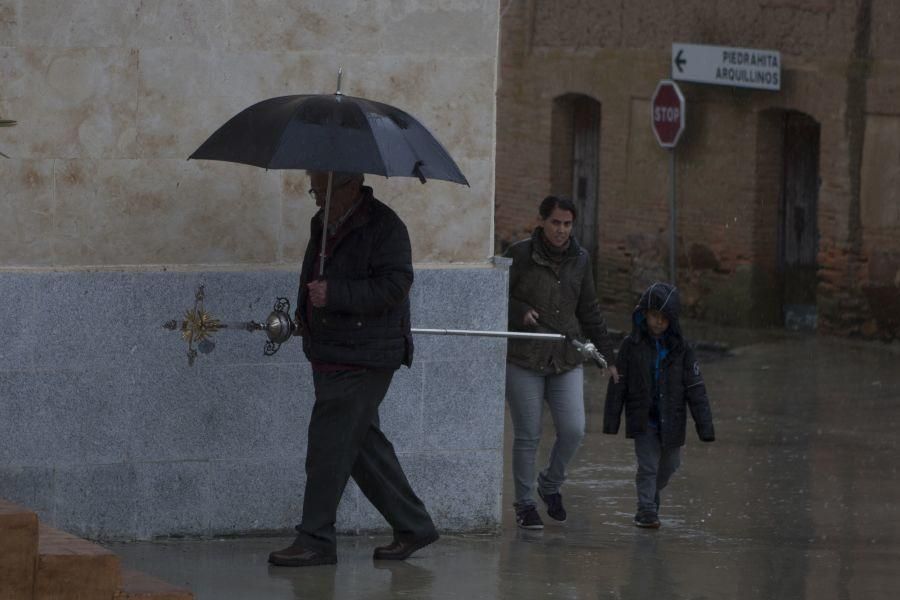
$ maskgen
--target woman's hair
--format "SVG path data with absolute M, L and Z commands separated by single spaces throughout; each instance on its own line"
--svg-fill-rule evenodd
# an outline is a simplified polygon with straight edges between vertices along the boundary
M 539 214 L 542 219 L 547 219 L 555 208 L 571 212 L 573 217 L 573 222 L 577 217 L 577 209 L 574 203 L 571 199 L 565 197 L 547 196 L 540 205 L 539 210 Z

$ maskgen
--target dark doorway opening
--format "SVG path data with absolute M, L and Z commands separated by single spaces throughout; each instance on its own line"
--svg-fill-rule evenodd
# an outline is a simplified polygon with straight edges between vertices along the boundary
M 554 194 L 566 195 L 573 199 L 579 212 L 573 233 L 580 244 L 590 253 L 596 264 L 596 254 L 598 246 L 598 217 L 601 104 L 588 96 L 577 94 L 568 94 L 554 100 L 552 120 L 551 179 Z
M 812 117 L 799 112 L 790 111 L 785 113 L 784 122 L 783 184 L 780 217 L 780 268 L 783 279 L 783 290 L 782 303 L 785 328 L 797 330 L 815 330 L 817 321 L 816 297 L 817 279 L 817 260 L 819 236 L 817 220 L 818 196 L 820 184 L 819 172 L 820 126 Z

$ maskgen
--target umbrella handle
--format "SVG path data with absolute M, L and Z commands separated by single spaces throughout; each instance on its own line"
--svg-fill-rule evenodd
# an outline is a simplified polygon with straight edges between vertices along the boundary
M 319 269 L 320 277 L 324 279 L 324 268 L 326 247 L 327 241 L 328 223 L 332 191 L 333 171 L 329 171 L 326 193 L 326 198 L 324 208 L 322 241 L 321 243 Z

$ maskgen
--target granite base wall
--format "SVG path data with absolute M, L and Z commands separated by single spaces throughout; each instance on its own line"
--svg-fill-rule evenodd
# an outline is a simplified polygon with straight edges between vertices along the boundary
M 179 334 L 161 328 L 165 321 L 183 316 L 200 284 L 205 285 L 207 310 L 224 321 L 261 320 L 269 313 L 276 296 L 295 297 L 297 276 L 292 270 L 193 272 L 0 272 L 0 431 L 0 496 L 36 509 L 41 519 L 80 536 L 101 539 L 145 539 L 160 536 L 238 534 L 289 529 L 300 520 L 307 430 L 313 399 L 311 372 L 298 340 L 286 343 L 274 357 L 263 357 L 264 335 L 239 331 L 220 332 L 213 353 L 201 354 L 190 368 Z M 413 484 L 443 531 L 491 530 L 500 525 L 505 340 L 418 336 L 413 367 L 399 369 L 381 411 L 382 424 Z M 418 268 L 411 296 L 414 328 L 506 329 L 506 267 Z M 387 529 L 387 524 L 350 481 L 339 510 L 338 527 L 345 532 Z

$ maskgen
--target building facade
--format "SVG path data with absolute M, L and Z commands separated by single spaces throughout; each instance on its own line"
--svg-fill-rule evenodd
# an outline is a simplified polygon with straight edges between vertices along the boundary
M 390 103 L 421 119 L 453 156 L 472 186 L 404 178 L 367 177 L 378 198 L 397 210 L 410 229 L 417 274 L 411 295 L 414 328 L 504 329 L 506 322 L 506 268 L 493 263 L 493 159 L 499 10 L 497 0 L 408 1 L 370 0 L 251 1 L 247 0 L 0 0 L 0 119 L 18 121 L 0 134 L 0 230 L 0 496 L 36 510 L 43 521 L 85 537 L 115 539 L 285 531 L 299 522 L 302 503 L 306 434 L 313 398 L 310 368 L 295 340 L 266 358 L 261 335 L 220 332 L 214 350 L 188 365 L 185 342 L 162 324 L 182 317 L 203 284 L 206 310 L 224 321 L 263 320 L 278 296 L 296 298 L 298 272 L 315 208 L 305 173 L 186 159 L 224 121 L 254 103 L 274 96 L 335 92 L 338 69 L 343 67 L 342 93 Z M 498 527 L 502 476 L 504 342 L 417 336 L 414 366 L 399 370 L 381 411 L 382 424 L 415 488 L 444 530 L 480 530 Z M 337 525 L 341 531 L 383 530 L 387 525 L 351 482 L 344 495 Z
M 673 42 L 774 50 L 781 54 L 781 86 L 778 92 L 679 82 L 686 99 L 686 128 L 675 151 L 676 195 L 676 277 L 688 315 L 724 323 L 783 326 L 871 338 L 896 339 L 900 333 L 900 136 L 900 101 L 900 44 L 893 33 L 900 22 L 900 8 L 888 0 L 808 0 L 626 3 L 613 0 L 560 2 L 525 0 L 504 5 L 501 22 L 501 58 L 498 114 L 496 213 L 498 250 L 532 229 L 538 200 L 550 193 L 572 196 L 581 208 L 577 234 L 594 253 L 601 300 L 609 306 L 627 308 L 651 281 L 669 278 L 670 153 L 659 146 L 650 127 L 650 99 L 659 80 L 671 77 Z

